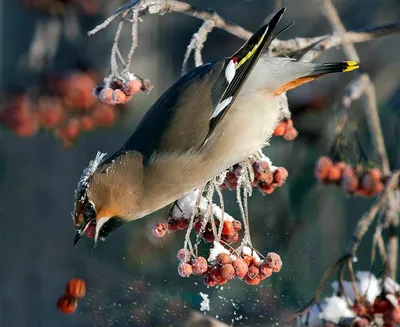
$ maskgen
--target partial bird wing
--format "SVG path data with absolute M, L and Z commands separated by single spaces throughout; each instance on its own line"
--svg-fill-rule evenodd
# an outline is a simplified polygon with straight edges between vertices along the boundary
M 139 152 L 143 155 L 145 164 L 154 154 L 173 153 L 185 153 L 189 151 L 198 150 L 205 144 L 215 129 L 225 116 L 262 53 L 275 36 L 274 31 L 285 10 L 283 7 L 268 23 L 261 28 L 247 41 L 243 47 L 230 57 L 200 66 L 185 75 L 166 91 L 147 112 L 132 135 L 118 152 L 111 157 L 108 161 L 118 156 L 123 152 L 134 150 Z

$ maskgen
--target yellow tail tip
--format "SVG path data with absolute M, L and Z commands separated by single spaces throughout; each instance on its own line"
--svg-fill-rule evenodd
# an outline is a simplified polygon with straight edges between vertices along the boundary
M 349 72 L 359 68 L 359 64 L 355 61 L 348 61 L 347 63 L 346 61 L 347 67 L 342 71 L 345 72 Z

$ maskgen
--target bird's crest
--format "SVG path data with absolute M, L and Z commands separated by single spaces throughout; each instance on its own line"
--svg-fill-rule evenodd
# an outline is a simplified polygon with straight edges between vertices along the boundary
M 82 203 L 85 199 L 87 195 L 88 184 L 88 180 L 97 169 L 99 165 L 103 162 L 104 158 L 106 155 L 106 153 L 102 153 L 99 151 L 96 155 L 95 159 L 90 161 L 88 167 L 84 169 L 84 170 L 80 179 L 78 183 L 77 189 L 75 190 L 75 194 L 74 209 L 72 213 L 72 219 L 75 220 L 75 218 L 77 210 L 77 205 L 78 201 Z

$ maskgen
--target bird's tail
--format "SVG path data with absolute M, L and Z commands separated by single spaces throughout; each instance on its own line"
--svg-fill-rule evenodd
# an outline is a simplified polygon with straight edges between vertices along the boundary
M 266 91 L 270 94 L 278 95 L 325 75 L 332 73 L 349 72 L 360 67 L 355 61 L 350 61 L 323 63 L 300 62 L 289 58 L 262 56 L 258 62 L 254 71 L 248 81 L 246 86 L 250 89 L 261 89 Z

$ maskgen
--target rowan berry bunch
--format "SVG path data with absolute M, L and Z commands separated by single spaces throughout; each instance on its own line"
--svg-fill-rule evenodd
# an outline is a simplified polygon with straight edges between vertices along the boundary
M 98 0 L 21 0 L 22 5 L 27 9 L 32 10 L 44 12 L 57 13 L 61 13 L 69 7 L 73 7 L 79 9 L 83 14 L 88 15 L 93 15 L 98 14 L 100 10 Z
M 253 249 L 246 233 L 242 236 L 242 223 L 229 215 L 214 205 L 212 207 L 212 213 L 207 215 L 209 207 L 206 198 L 202 198 L 198 207 L 197 214 L 193 216 L 193 210 L 196 200 L 196 191 L 193 195 L 185 197 L 177 201 L 170 211 L 167 222 L 154 225 L 152 234 L 157 237 L 163 237 L 166 233 L 188 228 L 186 233 L 190 235 L 193 229 L 193 235 L 196 241 L 193 246 L 190 238 L 186 238 L 185 247 L 179 250 L 177 256 L 180 262 L 178 272 L 180 276 L 185 277 L 192 275 L 202 275 L 207 286 L 222 285 L 235 277 L 243 280 L 249 285 L 258 285 L 260 281 L 268 277 L 274 272 L 279 272 L 283 263 L 277 253 L 270 253 L 262 260 L 257 251 Z M 198 245 L 203 242 L 208 253 L 208 258 L 199 255 Z M 241 239 L 241 244 L 236 248 L 232 247 Z
M 264 260 L 260 260 L 259 255 L 252 256 L 244 253 L 252 252 L 248 247 L 243 250 L 241 254 L 237 254 L 235 250 L 228 251 L 217 242 L 215 246 L 220 252 L 216 256 L 212 253 L 208 259 L 201 256 L 191 256 L 190 251 L 183 249 L 179 250 L 177 256 L 180 262 L 178 268 L 178 272 L 181 277 L 188 277 L 192 275 L 202 275 L 206 286 L 224 285 L 230 280 L 237 278 L 244 281 L 250 285 L 257 285 L 263 280 L 271 276 L 273 272 L 279 272 L 282 266 L 281 260 L 278 254 L 269 252 Z
M 286 141 L 290 141 L 294 140 L 297 136 L 298 134 L 297 130 L 293 127 L 293 123 L 292 119 L 285 119 L 278 123 L 278 124 L 275 128 L 273 135 L 278 136 L 282 136 Z
M 71 314 L 77 310 L 78 300 L 83 298 L 86 294 L 86 285 L 83 279 L 77 278 L 71 278 L 67 283 L 65 287 L 65 291 L 63 295 L 58 299 L 57 304 L 57 308 L 62 312 L 66 314 Z
M 283 167 L 277 167 L 273 166 L 271 161 L 266 157 L 262 157 L 261 159 L 257 159 L 251 160 L 254 175 L 254 179 L 251 183 L 252 187 L 257 187 L 261 193 L 266 194 L 271 194 L 277 187 L 281 187 L 284 183 L 288 175 L 287 170 Z M 239 165 L 235 165 L 226 175 L 224 182 L 221 184 L 220 188 L 223 189 L 235 190 L 238 185 L 238 180 L 242 172 L 242 167 Z
M 96 74 L 92 72 L 75 71 L 61 76 L 58 75 L 48 76 L 42 86 L 38 95 L 18 94 L 11 96 L 7 104 L 5 104 L 0 112 L 0 122 L 20 136 L 26 137 L 35 135 L 40 128 L 49 130 L 60 139 L 64 146 L 68 147 L 74 144 L 82 132 L 88 132 L 98 127 L 107 127 L 113 125 L 116 121 L 120 112 L 125 108 L 121 107 L 113 107 L 97 101 L 92 92 L 95 87 Z
M 122 79 L 115 79 L 111 82 L 108 81 L 108 77 L 104 79 L 104 84 L 96 87 L 93 91 L 93 94 L 102 102 L 109 105 L 124 104 L 130 101 L 135 93 L 139 92 L 140 90 L 145 91 L 150 91 L 152 87 L 151 81 L 137 79 L 133 74 L 129 74 L 130 78 L 124 80 Z
M 366 168 L 359 165 L 357 166 L 352 166 L 342 161 L 334 162 L 327 156 L 323 156 L 318 159 L 315 169 L 315 175 L 318 179 L 327 184 L 335 184 L 340 186 L 346 193 L 369 197 L 375 196 L 384 190 L 384 176 L 379 168 Z

